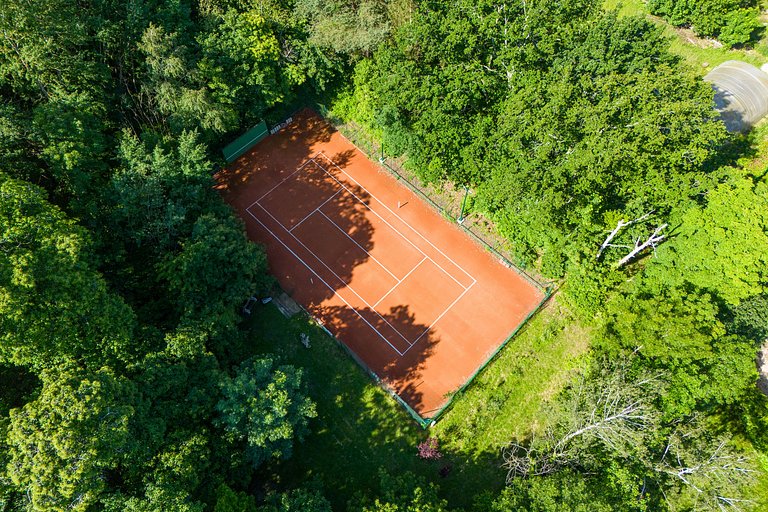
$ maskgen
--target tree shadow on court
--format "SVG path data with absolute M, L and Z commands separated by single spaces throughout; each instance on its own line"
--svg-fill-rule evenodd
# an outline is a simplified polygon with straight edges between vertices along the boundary
M 279 278 L 282 288 L 296 301 L 311 309 L 332 298 L 339 289 L 346 287 L 351 283 L 356 269 L 370 260 L 370 253 L 374 248 L 374 228 L 368 218 L 370 214 L 366 206 L 370 200 L 368 193 L 357 185 L 345 183 L 345 191 L 335 181 L 309 177 L 303 181 L 304 191 L 297 187 L 290 191 L 290 200 L 280 198 L 267 206 L 268 210 L 255 212 L 265 225 L 259 226 L 252 222 L 246 224 L 252 239 L 265 240 L 272 244 L 268 248 L 270 270 Z M 282 241 L 277 242 L 272 238 L 276 233 Z M 280 224 L 292 230 L 288 233 Z
M 312 110 L 306 109 L 293 116 L 293 122 L 278 133 L 268 136 L 250 149 L 215 175 L 217 189 L 222 193 L 235 192 L 276 169 L 295 169 L 318 152 L 313 146 L 329 142 L 336 129 Z
M 352 150 L 341 151 L 328 159 L 318 153 L 336 132 L 335 128 L 312 111 L 307 109 L 294 116 L 294 122 L 282 131 L 265 139 L 216 175 L 217 189 L 244 220 L 250 238 L 267 244 L 270 268 L 286 292 L 298 302 L 311 308 L 328 300 L 340 289 L 350 284 L 354 271 L 370 259 L 369 252 L 374 249 L 373 227 L 368 219 L 370 196 L 366 190 L 345 176 L 341 168 L 350 163 L 356 152 Z
M 423 388 L 423 371 L 431 354 L 439 340 L 427 325 L 417 322 L 408 305 L 398 305 L 385 312 L 376 312 L 369 308 L 354 310 L 345 306 L 334 306 L 319 308 L 315 313 L 325 321 L 325 325 L 357 355 L 365 353 L 365 361 L 361 363 L 375 374 L 404 401 L 423 416 L 428 416 L 436 411 L 423 410 L 421 406 L 425 400 L 438 400 L 443 397 L 426 397 Z M 410 349 L 403 339 L 418 340 Z M 376 329 L 381 336 L 375 334 L 371 329 Z M 388 337 L 389 343 L 380 337 Z M 403 355 L 399 354 L 395 349 L 396 347 Z
M 357 151 L 351 149 L 346 150 L 327 155 L 329 159 L 333 161 L 337 166 L 343 168 L 350 164 L 355 156 L 360 157 Z

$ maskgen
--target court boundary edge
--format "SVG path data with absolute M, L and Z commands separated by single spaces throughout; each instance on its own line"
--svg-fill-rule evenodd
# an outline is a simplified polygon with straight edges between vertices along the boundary
M 363 370 L 374 380 L 375 384 L 385 391 L 389 395 L 394 398 L 397 403 L 404 408 L 409 415 L 425 430 L 434 420 L 431 418 L 425 418 L 420 415 L 406 402 L 383 380 L 349 347 L 326 327 L 323 322 L 314 316 L 300 303 L 296 303 L 310 320 L 321 329 L 349 356 L 356 362 L 359 367 Z M 281 287 L 280 289 L 287 294 Z
M 498 257 L 506 266 L 514 271 L 535 288 L 543 293 L 542 299 L 510 333 L 505 339 L 456 391 L 451 392 L 447 402 L 433 415 L 424 418 L 418 413 L 367 365 L 362 360 L 354 351 L 333 334 L 320 320 L 315 317 L 302 305 L 297 303 L 308 318 L 318 326 L 340 347 L 356 362 L 358 366 L 371 376 L 376 384 L 399 403 L 414 420 L 424 429 L 431 427 L 448 411 L 458 397 L 462 395 L 475 379 L 498 355 L 520 331 L 526 326 L 528 322 L 554 294 L 557 287 L 551 285 L 545 286 L 509 260 L 472 231 L 459 224 L 461 231 L 470 235 L 470 238 Z M 437 205 L 424 193 L 393 169 L 383 159 L 378 163 L 392 173 L 397 181 L 404 181 L 409 189 L 425 199 L 430 206 L 442 215 L 454 220 L 452 216 Z M 311 109 L 325 120 L 351 144 L 363 154 L 369 161 L 374 162 L 370 155 L 357 146 L 354 142 L 343 133 L 335 123 L 324 114 L 322 106 L 318 105 L 305 105 L 297 109 L 292 113 L 292 117 L 306 109 Z M 269 133 L 266 138 L 273 134 Z
M 456 398 L 461 396 L 474 381 L 477 376 L 483 371 L 527 324 L 532 317 L 541 310 L 543 306 L 554 294 L 548 287 L 544 292 L 544 295 L 540 301 L 510 333 L 506 338 L 474 372 L 470 376 L 457 390 L 451 393 L 449 399 L 443 406 L 439 408 L 435 414 L 426 419 L 427 425 L 422 424 L 422 427 L 431 426 L 440 419 L 442 415 L 448 411 L 453 404 Z

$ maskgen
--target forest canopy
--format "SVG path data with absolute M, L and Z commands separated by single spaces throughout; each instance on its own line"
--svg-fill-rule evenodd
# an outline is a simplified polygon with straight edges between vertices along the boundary
M 763 128 L 746 135 L 729 134 L 713 109 L 713 91 L 671 46 L 662 24 L 645 16 L 623 16 L 594 0 L 520 2 L 409 0 L 179 0 L 5 1 L 0 12 L 0 510 L 183 511 L 704 510 L 759 509 L 767 499 L 768 399 L 756 389 L 755 356 L 768 335 L 768 189 Z M 374 139 L 425 184 L 469 189 L 471 214 L 484 218 L 504 240 L 516 261 L 557 286 L 555 300 L 587 349 L 571 373 L 547 389 L 547 414 L 508 433 L 487 460 L 461 453 L 494 476 L 450 503 L 451 465 L 423 466 L 423 474 L 405 473 L 394 454 L 373 468 L 334 434 L 333 421 L 353 422 L 349 394 L 331 398 L 337 417 L 324 405 L 322 391 L 333 384 L 319 355 L 302 367 L 274 347 L 276 341 L 295 344 L 295 323 L 242 314 L 243 303 L 275 289 L 265 251 L 247 239 L 242 222 L 214 191 L 213 174 L 224 165 L 219 149 L 262 118 L 274 125 L 296 109 L 321 104 Z M 648 11 L 730 46 L 747 45 L 760 38 L 756 3 L 652 1 Z M 366 440 L 407 438 L 413 447 L 427 436 L 391 421 L 375 425 L 366 409 L 351 428 Z M 308 440 L 329 445 L 339 459 L 354 461 L 341 490 L 319 464 L 304 460 Z M 438 430 L 442 436 L 469 443 L 474 431 Z M 374 486 L 348 489 L 358 473 L 373 474 Z M 293 486 L 287 467 L 307 478 Z M 499 367 L 508 381 L 519 371 Z M 360 404 L 374 394 L 365 387 Z

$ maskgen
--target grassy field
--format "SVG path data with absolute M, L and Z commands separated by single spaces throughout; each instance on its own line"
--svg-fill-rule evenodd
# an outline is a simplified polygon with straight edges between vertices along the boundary
M 522 437 L 539 428 L 546 403 L 567 381 L 586 349 L 589 333 L 579 329 L 564 309 L 554 301 L 534 317 L 456 402 L 434 429 L 426 432 L 341 349 L 336 342 L 305 318 L 284 319 L 275 308 L 268 306 L 255 311 L 251 321 L 253 338 L 257 351 L 277 353 L 282 361 L 302 367 L 312 397 L 317 402 L 318 416 L 312 423 L 312 434 L 295 447 L 293 458 L 267 468 L 270 477 L 288 487 L 319 483 L 337 510 L 342 510 L 356 490 L 377 488 L 380 468 L 395 474 L 410 471 L 441 486 L 442 495 L 455 507 L 468 507 L 478 492 L 500 490 L 505 474 L 501 464 L 501 449 L 510 439 Z M 417 446 L 428 434 L 440 438 L 444 459 L 437 462 L 422 461 L 416 456 Z M 299 332 L 309 333 L 312 347 L 306 350 L 298 341 Z M 452 468 L 447 477 L 441 478 L 438 471 L 448 464 Z
M 660 18 L 649 16 L 643 0 L 606 0 L 603 5 L 607 9 L 618 9 L 619 14 L 623 16 L 634 15 L 647 16 L 661 26 L 670 39 L 670 50 L 681 57 L 697 74 L 704 75 L 723 62 L 733 59 L 745 61 L 759 67 L 764 63 L 768 62 L 768 58 L 753 49 L 729 49 L 718 47 L 715 41 L 700 38 L 696 37 L 692 30 L 674 28 Z M 755 47 L 766 47 L 765 35 L 762 41 L 757 43 Z

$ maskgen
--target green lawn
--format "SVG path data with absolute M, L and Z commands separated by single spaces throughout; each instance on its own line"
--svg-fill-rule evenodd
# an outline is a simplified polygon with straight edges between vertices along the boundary
M 732 59 L 744 61 L 760 67 L 763 63 L 768 62 L 768 58 L 753 50 L 716 48 L 712 42 L 696 38 L 690 30 L 676 29 L 658 17 L 649 17 L 664 28 L 664 32 L 671 38 L 670 49 L 673 53 L 681 56 L 686 63 L 698 74 L 702 76 L 721 63 Z M 641 0 L 604 0 L 604 9 L 618 9 L 620 16 L 638 15 L 643 16 L 648 15 L 645 3 Z M 765 37 L 755 45 L 758 46 L 766 44 Z
M 266 470 L 274 480 L 288 487 L 303 485 L 313 481 L 320 482 L 336 510 L 343 510 L 347 501 L 357 489 L 377 489 L 379 468 L 383 468 L 395 474 L 411 471 L 441 486 L 443 496 L 455 507 L 470 506 L 474 495 L 484 490 L 497 491 L 503 484 L 505 471 L 501 467 L 501 447 L 510 439 L 523 436 L 541 427 L 546 403 L 567 381 L 587 347 L 589 334 L 575 327 L 574 320 L 555 302 L 533 317 L 529 322 L 454 404 L 434 429 L 425 431 L 385 392 L 324 332 L 303 318 L 284 319 L 272 306 L 257 309 L 251 322 L 256 351 L 274 352 L 285 362 L 302 367 L 312 397 L 317 402 L 318 416 L 312 423 L 312 434 L 296 446 L 291 460 L 272 465 Z M 441 462 L 425 462 L 416 457 L 416 445 L 430 434 L 440 438 L 445 456 Z M 312 348 L 306 349 L 298 341 L 298 332 L 310 333 Z M 446 464 L 453 466 L 445 480 L 437 472 Z

